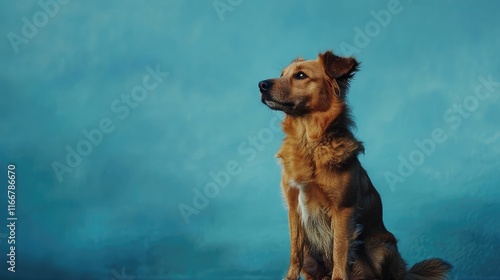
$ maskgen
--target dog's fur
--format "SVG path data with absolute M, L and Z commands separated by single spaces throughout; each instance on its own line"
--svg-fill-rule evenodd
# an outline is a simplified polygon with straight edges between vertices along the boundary
M 285 279 L 294 280 L 299 279 L 300 273 L 307 279 L 445 279 L 452 266 L 441 259 L 431 259 L 418 263 L 408 270 L 397 249 L 397 239 L 385 228 L 382 218 L 382 206 L 380 197 L 359 161 L 357 155 L 364 152 L 363 144 L 355 138 L 351 130 L 354 124 L 351 119 L 345 98 L 350 80 L 358 69 L 359 64 L 355 59 L 336 56 L 332 51 L 319 54 L 318 60 L 309 60 L 297 59 L 284 69 L 280 78 L 266 80 L 259 83 L 262 102 L 272 109 L 286 112 L 282 125 L 286 136 L 277 155 L 283 167 L 282 180 L 282 190 L 288 206 L 288 212 L 291 243 L 290 265 Z

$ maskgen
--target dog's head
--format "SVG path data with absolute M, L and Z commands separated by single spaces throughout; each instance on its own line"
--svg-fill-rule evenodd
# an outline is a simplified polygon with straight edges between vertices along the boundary
M 261 94 L 261 101 L 273 110 L 279 110 L 284 112 L 289 115 L 299 116 L 317 112 L 321 112 L 328 111 L 334 103 L 343 103 L 347 92 L 349 81 L 358 69 L 359 63 L 353 58 L 348 58 L 336 56 L 332 51 L 318 54 L 318 59 L 314 60 L 310 60 L 296 59 L 289 65 L 283 69 L 280 78 L 270 79 L 259 82 L 259 87 Z

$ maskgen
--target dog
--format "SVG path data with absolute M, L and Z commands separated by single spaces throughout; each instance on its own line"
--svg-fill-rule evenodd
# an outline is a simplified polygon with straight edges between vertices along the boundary
M 434 258 L 417 263 L 410 270 L 398 252 L 396 237 L 383 224 L 381 198 L 357 157 L 364 152 L 363 143 L 357 140 L 352 132 L 354 125 L 346 100 L 349 84 L 360 65 L 355 58 L 337 56 L 331 50 L 319 54 L 317 60 L 306 60 L 299 58 L 283 69 L 280 77 L 259 82 L 261 101 L 271 109 L 285 112 L 282 126 L 285 136 L 283 143 L 276 156 L 282 166 L 281 188 L 288 207 L 290 238 L 290 264 L 284 280 L 297 280 L 302 275 L 306 280 L 347 279 L 380 279 L 431 280 L 446 279 L 452 266 L 444 260 Z

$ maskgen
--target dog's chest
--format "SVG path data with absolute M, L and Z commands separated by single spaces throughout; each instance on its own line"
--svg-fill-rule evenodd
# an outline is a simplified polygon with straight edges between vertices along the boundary
M 313 194 L 309 188 L 314 186 L 303 184 L 293 180 L 290 181 L 290 186 L 299 190 L 297 211 L 298 211 L 307 239 L 314 251 L 325 254 L 327 256 L 331 256 L 333 246 L 333 231 L 331 227 L 331 221 L 325 209 L 314 198 Z
M 331 256 L 333 248 L 333 231 L 331 227 L 331 221 L 326 210 L 328 202 L 324 201 L 326 196 L 317 189 L 316 174 L 316 166 L 312 152 L 300 145 L 287 145 L 285 144 L 279 152 L 278 156 L 281 160 L 284 171 L 288 175 L 290 187 L 299 190 L 296 212 L 297 211 L 304 229 L 308 242 L 313 250 L 326 256 Z
M 296 145 L 290 145 L 278 152 L 278 157 L 281 158 L 281 162 L 286 173 L 291 175 L 291 179 L 298 184 L 305 182 L 310 182 L 314 181 L 315 177 L 315 172 L 316 168 L 312 153 L 304 151 L 303 147 Z

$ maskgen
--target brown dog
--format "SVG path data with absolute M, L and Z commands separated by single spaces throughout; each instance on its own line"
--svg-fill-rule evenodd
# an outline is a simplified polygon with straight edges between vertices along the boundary
M 293 280 L 299 279 L 300 273 L 307 279 L 445 279 L 452 266 L 441 259 L 431 259 L 418 263 L 407 271 L 405 262 L 401 257 L 398 251 L 395 237 L 385 228 L 382 218 L 382 206 L 380 197 L 360 163 L 357 156 L 365 151 L 362 143 L 356 139 L 351 131 L 353 125 L 345 99 L 350 80 L 358 68 L 358 62 L 353 58 L 338 57 L 329 51 L 319 55 L 317 60 L 296 59 L 283 70 L 280 78 L 265 80 L 259 83 L 262 102 L 272 109 L 283 111 L 285 115 L 282 126 L 286 136 L 282 146 L 277 155 L 283 167 L 282 182 L 282 191 L 288 205 L 291 244 L 290 265 L 285 279 Z

